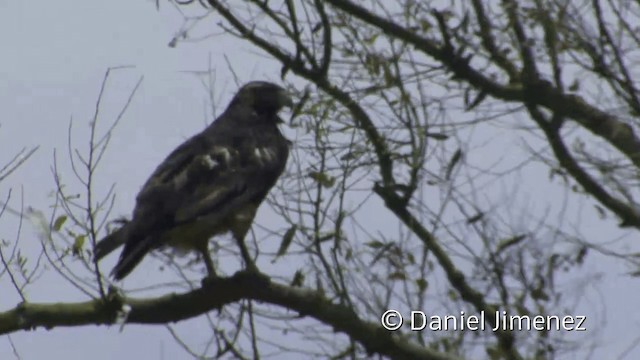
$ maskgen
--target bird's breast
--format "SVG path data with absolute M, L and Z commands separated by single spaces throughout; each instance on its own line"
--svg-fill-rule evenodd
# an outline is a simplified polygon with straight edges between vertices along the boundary
M 249 204 L 234 212 L 225 218 L 213 222 L 211 217 L 204 216 L 195 221 L 179 225 L 168 231 L 162 237 L 161 242 L 167 246 L 171 247 L 181 252 L 199 249 L 214 236 L 221 235 L 228 232 L 232 232 L 235 237 L 243 237 L 250 228 L 257 209 L 254 204 Z

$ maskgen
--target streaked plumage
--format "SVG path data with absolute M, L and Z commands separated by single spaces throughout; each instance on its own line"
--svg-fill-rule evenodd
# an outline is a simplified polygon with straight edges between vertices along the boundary
M 250 227 L 258 207 L 285 168 L 289 150 L 289 143 L 278 129 L 279 118 L 276 113 L 284 106 L 291 106 L 291 100 L 284 90 L 275 84 L 255 81 L 247 84 L 240 89 L 222 115 L 203 131 L 188 140 L 173 151 L 157 168 L 144 185 L 137 197 L 132 219 L 97 244 L 95 251 L 97 261 L 124 243 L 124 247 L 117 264 L 110 274 L 116 279 L 121 279 L 128 275 L 149 251 L 164 246 L 187 250 L 195 250 L 202 253 L 210 275 L 215 274 L 208 250 L 208 242 L 211 237 L 230 231 L 241 247 L 246 262 L 247 255 L 243 240 Z

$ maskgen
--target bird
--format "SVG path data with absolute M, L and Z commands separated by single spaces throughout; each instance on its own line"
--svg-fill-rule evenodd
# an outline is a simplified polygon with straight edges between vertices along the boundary
M 109 275 L 116 280 L 125 279 L 151 250 L 167 247 L 180 251 L 195 251 L 201 254 L 209 277 L 217 277 L 208 248 L 211 237 L 231 232 L 238 245 L 247 270 L 257 270 L 244 243 L 244 238 L 250 229 L 258 208 L 285 169 L 291 143 L 281 132 L 278 125 L 284 121 L 277 114 L 285 107 L 291 108 L 293 104 L 290 94 L 281 86 L 265 81 L 252 81 L 240 87 L 224 112 L 204 130 L 188 139 L 169 154 L 145 182 L 137 196 L 131 220 L 121 222 L 120 227 L 96 243 L 93 260 L 98 261 L 119 247 L 123 246 L 117 263 Z

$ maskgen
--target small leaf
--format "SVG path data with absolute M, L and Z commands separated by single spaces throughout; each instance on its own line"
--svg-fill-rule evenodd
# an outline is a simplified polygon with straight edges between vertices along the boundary
M 291 126 L 297 116 L 301 114 L 306 104 L 310 97 L 310 90 L 306 87 L 302 96 L 295 106 L 294 107 L 291 112 L 291 117 L 289 121 L 289 123 Z
M 414 265 L 416 263 L 415 258 L 413 254 L 409 252 L 410 253 L 406 253 L 407 261 L 410 263 L 408 264 Z
M 390 67 L 386 64 L 383 67 L 383 72 L 385 83 L 385 84 L 389 85 L 393 85 L 396 81 L 394 76 L 391 71 Z
M 582 246 L 578 252 L 577 256 L 576 257 L 576 262 L 580 265 L 582 265 L 586 256 L 588 252 L 588 247 L 586 246 Z
M 290 286 L 295 287 L 301 287 L 303 284 L 305 277 L 301 270 L 297 270 L 295 273 L 293 278 L 291 282 L 290 281 Z
M 532 289 L 531 292 L 531 298 L 535 300 L 540 300 L 547 301 L 549 300 L 549 296 L 542 288 L 538 288 L 536 289 Z
M 424 292 L 427 288 L 428 286 L 428 282 L 423 278 L 419 278 L 421 279 L 416 279 L 416 285 L 417 285 L 420 292 Z
M 326 188 L 331 188 L 335 183 L 335 178 L 330 176 L 325 173 L 321 172 L 312 171 L 307 175 L 317 182 L 322 186 Z
M 352 150 L 354 151 L 349 151 L 345 154 L 340 157 L 340 160 L 343 161 L 351 160 L 360 158 L 363 154 L 363 152 L 359 150 Z
M 439 133 L 428 133 L 427 132 L 426 137 L 441 141 L 447 140 L 449 137 L 450 136 L 445 134 Z
M 469 111 L 473 109 L 479 105 L 486 97 L 488 92 L 482 91 L 478 93 L 478 95 L 474 98 L 475 99 L 468 104 L 467 103 L 466 111 Z
M 374 265 L 377 261 L 378 261 L 394 246 L 394 242 L 390 242 L 388 243 L 379 243 L 383 245 L 378 249 L 376 254 L 372 260 L 371 259 L 370 266 Z M 374 245 L 377 246 L 377 245 L 378 244 Z
M 82 253 L 81 252 L 84 245 L 86 239 L 86 235 L 78 235 L 75 239 L 72 248 L 72 253 L 76 256 L 77 256 Z
M 284 255 L 285 254 L 293 239 L 296 231 L 297 229 L 297 225 L 293 225 L 287 230 L 282 239 L 280 246 L 276 255 L 276 259 L 277 258 Z
M 578 91 L 580 87 L 580 83 L 578 79 L 575 79 L 573 83 L 568 87 L 568 90 L 574 92 Z
M 484 217 L 484 213 L 483 212 L 479 212 L 479 213 L 467 219 L 467 224 L 472 224 L 480 220 Z
M 376 240 L 372 241 L 371 241 L 364 244 L 365 245 L 372 248 L 377 249 L 381 248 L 385 245 L 383 242 Z
M 53 230 L 57 232 L 60 231 L 60 230 L 67 219 L 67 216 L 65 215 L 61 215 L 54 221 Z
M 376 33 L 374 34 L 368 38 L 365 38 L 364 41 L 366 43 L 370 45 L 371 45 L 375 42 L 379 35 L 379 33 Z
M 290 69 L 290 65 L 288 64 L 284 64 L 281 69 L 280 76 L 282 81 L 283 79 L 283 82 L 285 78 Z
M 512 246 L 516 245 L 525 239 L 526 239 L 527 235 L 522 234 L 504 240 L 500 242 L 497 246 L 496 253 L 499 253 L 503 251 Z
M 601 219 L 606 219 L 607 215 L 606 212 L 603 207 L 600 206 L 596 204 L 594 204 L 594 206 L 597 211 L 600 218 Z
M 640 277 L 640 270 L 639 270 L 632 272 L 628 273 L 629 276 L 634 277 Z
M 345 260 L 347 260 L 347 261 L 352 259 L 353 255 L 353 251 L 349 248 L 348 248 L 345 255 Z
M 457 163 L 461 160 L 462 156 L 462 151 L 461 149 L 457 149 L 455 153 L 453 155 L 447 166 L 445 178 L 446 180 L 450 180 L 451 175 L 454 168 Z
M 406 276 L 403 272 L 397 271 L 390 274 L 389 273 L 388 279 L 393 280 L 406 280 Z
M 421 30 L 426 32 L 432 28 L 432 24 L 427 20 L 423 18 L 419 20 L 420 28 L 423 29 Z

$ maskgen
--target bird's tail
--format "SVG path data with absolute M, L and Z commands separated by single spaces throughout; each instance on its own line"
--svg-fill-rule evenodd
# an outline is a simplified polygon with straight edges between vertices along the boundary
M 117 263 L 110 274 L 116 280 L 121 280 L 129 274 L 140 262 L 149 251 L 153 248 L 154 238 L 149 236 L 140 241 L 128 241 L 124 246 L 123 250 Z
M 127 223 L 125 225 L 110 234 L 99 241 L 98 241 L 94 250 L 94 260 L 98 261 L 109 254 L 122 245 L 126 242 L 126 235 L 125 237 Z

